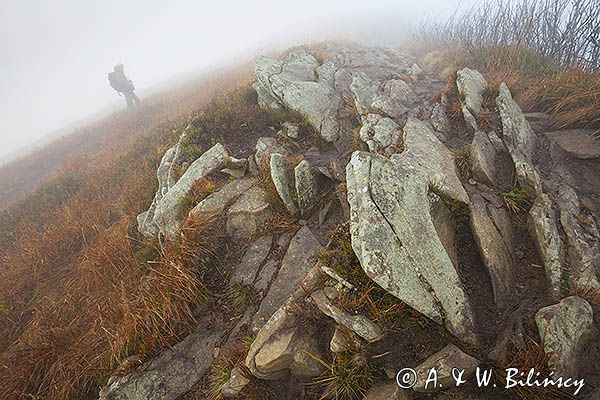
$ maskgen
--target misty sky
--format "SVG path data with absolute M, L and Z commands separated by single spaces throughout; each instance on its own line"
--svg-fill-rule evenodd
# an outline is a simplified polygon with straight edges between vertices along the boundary
M 245 61 L 259 49 L 321 40 L 334 34 L 370 44 L 398 45 L 410 22 L 416 22 L 423 16 L 444 17 L 456 9 L 459 0 L 374 0 L 359 2 L 344 0 L 218 0 L 214 1 L 192 0 L 157 1 L 153 0 L 1 0 L 0 5 L 0 121 L 1 125 L 0 158 L 36 141 L 48 133 L 119 102 L 125 102 L 108 86 L 107 75 L 118 61 L 124 63 L 127 73 L 140 91 L 173 77 L 224 65 L 233 61 Z M 462 6 L 468 6 L 476 0 L 461 0 Z

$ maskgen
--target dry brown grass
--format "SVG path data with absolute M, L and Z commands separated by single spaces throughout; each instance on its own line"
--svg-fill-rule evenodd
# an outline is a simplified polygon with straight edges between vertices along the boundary
M 222 236 L 222 220 L 207 216 L 188 219 L 184 226 L 182 239 L 176 243 L 167 243 L 163 252 L 157 245 L 140 237 L 135 226 L 135 216 L 149 205 L 156 187 L 156 167 L 165 149 L 175 141 L 191 110 L 202 105 L 215 93 L 236 85 L 243 76 L 250 76 L 250 68 L 196 84 L 188 90 L 153 102 L 149 100 L 135 116 L 118 113 L 97 124 L 97 148 L 82 152 L 71 146 L 43 149 L 38 161 L 28 160 L 32 168 L 54 169 L 45 156 L 55 156 L 62 159 L 72 152 L 80 155 L 60 170 L 57 176 L 23 201 L 12 206 L 0 215 L 0 389 L 0 398 L 7 400 L 25 398 L 62 400 L 95 396 L 96 391 L 125 360 L 143 360 L 182 337 L 194 327 L 194 310 L 201 307 L 207 294 L 202 281 L 202 273 L 211 259 L 218 255 Z

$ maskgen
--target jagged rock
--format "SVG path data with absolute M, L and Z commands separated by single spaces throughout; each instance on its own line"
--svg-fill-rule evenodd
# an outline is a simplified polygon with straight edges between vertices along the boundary
M 593 129 L 573 129 L 571 130 L 565 130 L 549 132 L 544 133 L 551 141 L 555 142 L 564 150 L 575 158 L 584 159 L 594 159 L 600 157 L 600 141 L 595 136 L 597 130 Z
M 365 116 L 370 113 L 373 100 L 381 88 L 381 84 L 371 79 L 363 72 L 359 72 L 352 75 L 352 81 L 349 87 L 355 98 L 355 104 L 357 111 L 361 116 Z
M 470 206 L 472 231 L 479 250 L 492 282 L 495 303 L 502 309 L 507 305 L 514 282 L 512 256 L 512 243 L 511 236 L 505 232 L 510 230 L 510 219 L 503 208 L 497 208 L 492 204 L 487 203 L 481 196 L 476 195 L 472 197 Z M 501 229 L 502 225 L 506 228 Z
M 343 104 L 342 96 L 328 85 L 316 81 L 315 69 L 319 66 L 318 61 L 305 50 L 299 50 L 290 53 L 284 61 L 275 60 L 267 57 L 260 57 L 256 62 L 254 68 L 255 75 L 260 86 L 257 92 L 262 93 L 264 97 L 278 100 L 275 102 L 302 114 L 321 134 L 326 141 L 334 141 L 339 137 L 342 127 L 338 114 Z M 268 97 L 263 94 L 268 92 Z M 267 104 L 268 100 L 262 103 Z
M 361 140 L 367 144 L 370 151 L 377 152 L 382 150 L 389 146 L 394 142 L 394 138 L 398 137 L 401 131 L 399 126 L 391 119 L 387 117 L 383 117 L 378 114 L 368 114 L 362 127 L 361 128 L 359 133 Z
M 520 184 L 521 188 L 527 192 L 532 199 L 542 193 L 541 181 L 538 173 L 532 163 L 532 154 L 534 146 L 534 134 L 519 106 L 513 98 L 509 89 L 503 82 L 499 89 L 499 93 L 496 102 L 502 121 L 504 142 L 510 154 L 514 164 L 518 183 Z
M 321 246 L 309 228 L 305 226 L 300 229 L 292 239 L 285 255 L 282 261 L 281 267 L 276 277 L 267 294 L 261 303 L 259 309 L 252 322 L 252 326 L 253 330 L 258 330 L 264 323 L 286 300 L 297 288 L 300 282 L 314 265 L 317 260 L 318 251 Z
M 295 181 L 295 186 L 298 200 L 298 204 L 302 215 L 305 216 L 311 211 L 318 201 L 318 194 L 317 179 L 318 173 L 306 160 L 302 160 L 294 169 Z
M 429 193 L 430 207 L 430 213 L 434 226 L 443 246 L 454 265 L 458 265 L 458 258 L 456 246 L 456 225 L 453 216 L 451 212 L 441 199 L 440 197 L 433 193 Z
M 454 344 L 450 344 L 428 358 L 421 364 L 415 368 L 418 378 L 416 383 L 412 388 L 418 392 L 432 392 L 447 389 L 454 387 L 453 369 L 457 368 L 465 371 L 463 377 L 465 379 L 472 377 L 480 363 L 477 359 L 465 353 Z M 425 389 L 426 380 L 432 368 L 435 368 L 437 372 L 437 386 L 433 387 L 431 381 Z
M 475 179 L 489 186 L 494 186 L 496 182 L 496 168 L 495 166 L 496 150 L 493 145 L 487 134 L 477 131 L 474 135 L 473 141 L 470 147 L 470 152 L 472 159 L 472 174 Z M 491 135 L 496 135 L 492 131 Z
M 429 126 L 416 118 L 409 117 L 404 128 L 404 142 L 405 152 L 393 155 L 391 160 L 405 169 L 407 174 L 418 174 L 430 184 L 437 187 L 442 194 L 463 203 L 468 203 L 468 196 L 458 176 L 452 154 L 438 138 Z
M 162 234 L 169 239 L 173 239 L 179 234 L 182 221 L 182 202 L 191 189 L 194 182 L 204 177 L 213 172 L 221 169 L 232 163 L 236 163 L 239 161 L 232 158 L 221 144 L 216 144 L 191 164 L 183 175 L 157 203 L 153 219 Z
M 422 70 L 417 64 L 413 64 L 409 70 L 409 74 L 413 80 L 417 80 L 418 79 L 423 75 L 423 71 Z
M 213 360 L 213 350 L 223 332 L 208 331 L 193 334 L 171 348 L 167 348 L 157 357 L 145 363 L 132 373 L 116 380 L 101 390 L 98 400 L 173 400 L 190 389 L 207 371 Z
M 437 103 L 434 107 L 431 115 L 430 122 L 436 131 L 443 133 L 446 137 L 450 132 L 451 126 L 448 118 L 444 109 L 444 107 L 441 103 Z
M 299 134 L 299 126 L 296 124 L 289 122 L 283 122 L 282 126 L 286 135 L 291 138 L 296 139 L 298 138 Z
M 277 153 L 272 153 L 270 160 L 270 172 L 272 181 L 276 189 L 278 194 L 289 213 L 295 215 L 298 211 L 292 198 L 289 181 L 284 162 L 284 159 L 282 155 Z
M 543 194 L 537 197 L 529 213 L 529 231 L 535 243 L 543 263 L 550 288 L 550 293 L 553 299 L 560 300 L 562 296 L 562 241 L 558 231 L 556 217 L 550 198 L 547 195 Z
M 371 105 L 372 110 L 394 118 L 400 118 L 408 112 L 408 106 L 413 104 L 416 98 L 416 94 L 408 84 L 402 80 L 398 79 L 393 79 L 385 82 L 382 87 L 382 92 L 374 96 Z
M 559 187 L 557 199 L 556 200 L 560 213 L 560 221 L 569 244 L 567 248 L 571 265 L 570 272 L 570 276 L 571 284 L 579 288 L 588 288 L 600 290 L 600 236 L 595 221 L 588 216 L 587 218 L 582 215 L 582 206 L 574 189 L 564 184 Z
M 238 397 L 242 390 L 250 383 L 250 379 L 246 378 L 240 368 L 236 366 L 232 370 L 230 375 L 230 379 L 225 383 L 221 389 L 221 395 L 225 398 L 234 398 Z
M 266 199 L 266 195 L 265 190 L 258 186 L 254 186 L 247 191 L 241 196 L 237 200 L 229 209 L 227 215 L 226 230 L 228 235 L 235 240 L 245 240 L 250 239 L 271 215 L 271 209 L 269 204 Z
M 241 178 L 243 179 L 236 179 L 228 183 L 218 191 L 211 194 L 194 207 L 190 213 L 194 215 L 207 214 L 215 215 L 223 213 L 228 206 L 240 196 L 247 191 L 254 185 L 251 179 Z
M 160 231 L 158 226 L 154 220 L 155 213 L 157 205 L 166 193 L 175 185 L 175 181 L 174 177 L 175 173 L 174 169 L 175 163 L 178 157 L 181 144 L 185 137 L 190 126 L 188 125 L 181 135 L 177 143 L 166 151 L 162 158 L 156 173 L 158 184 L 158 188 L 149 209 L 145 212 L 138 215 L 137 219 L 138 227 L 138 231 L 147 237 L 155 238 L 159 235 Z
M 432 220 L 431 211 L 428 167 L 422 167 L 415 162 L 423 162 L 413 155 L 420 153 L 413 150 L 411 138 L 406 151 L 398 156 L 394 155 L 391 160 L 366 152 L 354 152 L 347 168 L 348 200 L 351 206 L 350 227 L 353 248 L 366 274 L 383 288 L 410 306 L 437 322 L 444 322 L 451 332 L 466 342 L 476 344 L 478 341 L 474 332 L 473 316 L 465 291 L 450 257 L 446 251 Z M 439 154 L 432 154 L 425 162 L 438 160 L 438 165 L 434 167 L 436 172 L 443 166 Z M 446 191 L 464 198 L 459 190 L 449 190 L 449 184 Z M 436 153 L 437 146 L 429 145 L 428 153 Z M 408 152 L 410 159 L 401 158 Z M 451 165 L 454 172 L 454 165 L 448 153 Z
M 283 146 L 279 144 L 275 138 L 271 137 L 262 137 L 257 140 L 255 150 L 256 148 L 255 156 L 254 156 L 256 164 L 259 168 L 263 166 L 266 162 L 270 161 L 271 156 L 274 152 L 285 156 L 290 154 L 289 150 Z
M 339 324 L 349 329 L 370 343 L 372 343 L 382 339 L 383 333 L 380 327 L 362 315 L 350 315 L 334 305 L 332 301 L 329 299 L 324 290 L 318 290 L 311 294 L 312 300 L 316 303 L 317 307 L 326 315 L 332 318 Z
M 461 70 L 457 71 L 457 79 L 456 83 L 460 95 L 464 97 L 464 104 L 470 112 L 477 114 L 481 111 L 483 99 L 482 95 L 488 84 L 484 77 L 477 71 L 466 68 Z
M 590 338 L 593 326 L 593 313 L 592 308 L 587 301 L 576 296 L 572 296 L 562 300 L 560 303 L 540 309 L 536 315 L 535 319 L 550 368 L 555 372 L 555 376 L 576 378 L 579 365 L 578 360 L 580 355 Z
M 250 245 L 246 251 L 240 263 L 236 268 L 230 280 L 230 285 L 239 284 L 249 286 L 253 284 L 257 276 L 257 273 L 269 254 L 273 240 L 273 235 L 266 235 L 259 238 Z
M 405 391 L 399 387 L 396 383 L 390 383 L 386 384 L 378 384 L 370 388 L 366 394 L 364 400 L 408 400 L 409 398 Z

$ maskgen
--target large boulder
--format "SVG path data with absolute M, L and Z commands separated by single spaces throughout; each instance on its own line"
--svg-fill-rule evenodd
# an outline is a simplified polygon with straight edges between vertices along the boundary
M 442 181 L 451 182 L 446 173 L 455 174 L 454 165 L 450 160 L 453 169 L 441 172 L 448 151 L 440 155 L 436 153 L 437 146 L 430 146 L 428 150 L 432 154 L 424 161 L 414 156 L 417 152 L 410 147 L 398 157 L 393 156 L 392 160 L 365 152 L 354 152 L 347 169 L 348 200 L 351 207 L 350 226 L 353 249 L 367 275 L 387 291 L 418 311 L 435 321 L 446 324 L 449 331 L 466 342 L 474 344 L 478 342 L 474 329 L 473 315 L 466 294 L 455 267 L 437 231 L 431 214 L 432 200 L 430 195 L 429 170 L 443 177 Z M 462 199 L 466 197 L 463 187 L 447 183 L 445 191 Z M 405 159 L 401 158 L 405 153 L 410 155 Z M 413 144 L 413 140 L 408 140 L 409 146 Z
M 548 195 L 542 194 L 535 199 L 533 206 L 529 213 L 528 227 L 540 255 L 548 281 L 550 289 L 550 294 L 554 300 L 560 300 L 562 296 L 562 283 L 563 272 L 562 261 L 562 241 L 558 231 L 557 221 L 555 212 L 552 208 L 552 203 Z
M 507 306 L 514 283 L 512 254 L 513 250 L 512 237 L 512 230 L 510 220 L 504 208 L 499 208 L 488 202 L 481 196 L 477 195 L 472 197 L 470 206 L 472 231 L 484 263 L 491 278 L 495 303 L 502 309 Z
M 481 111 L 483 99 L 482 95 L 488 84 L 486 80 L 480 72 L 466 68 L 461 70 L 457 71 L 457 78 L 456 82 L 459 93 L 464 99 L 464 104 L 470 112 L 477 114 Z
M 476 369 L 480 363 L 477 359 L 465 353 L 454 344 L 450 344 L 428 358 L 415 369 L 418 378 L 413 388 L 416 392 L 433 392 L 451 388 L 455 386 L 454 373 L 454 369 L 464 370 L 463 379 L 468 379 L 474 375 Z M 436 369 L 437 379 L 435 385 L 431 382 L 425 387 L 427 379 L 432 369 Z
M 555 372 L 555 376 L 567 378 L 575 378 L 578 372 L 579 358 L 590 338 L 593 327 L 593 313 L 592 308 L 588 302 L 580 297 L 573 296 L 563 299 L 560 303 L 540 309 L 536 315 L 535 319 L 550 368 Z
M 101 390 L 98 400 L 173 400 L 190 389 L 207 371 L 213 360 L 213 349 L 222 336 L 222 332 L 209 331 L 190 335 L 180 343 L 163 351 L 159 356 L 142 365 L 133 372 L 112 382 Z
M 516 101 L 513 98 L 509 89 L 506 84 L 502 83 L 499 89 L 499 93 L 496 102 L 501 117 L 503 130 L 503 138 L 514 164 L 518 183 L 528 194 L 532 199 L 542 193 L 542 188 L 540 178 L 538 173 L 532 162 L 532 155 L 535 145 L 534 141 L 535 135 Z
M 472 176 L 478 181 L 492 187 L 496 184 L 496 150 L 488 135 L 496 135 L 493 131 L 488 134 L 478 131 L 476 131 L 470 149 L 470 153 L 472 160 Z
M 210 215 L 217 215 L 222 213 L 239 197 L 251 188 L 254 184 L 252 180 L 248 178 L 243 178 L 239 179 L 235 179 L 224 186 L 219 190 L 211 194 L 204 199 L 193 208 L 190 214 L 195 215 L 207 214 Z
M 258 186 L 253 186 L 241 196 L 237 200 L 229 209 L 227 213 L 226 231 L 231 238 L 235 240 L 247 240 L 253 237 L 258 230 L 272 214 L 271 208 L 266 198 L 266 194 L 265 190 Z
M 294 169 L 295 186 L 299 207 L 302 215 L 304 216 L 309 214 L 315 206 L 319 200 L 318 196 L 319 194 L 318 181 L 319 171 L 312 167 L 307 160 L 302 160 Z

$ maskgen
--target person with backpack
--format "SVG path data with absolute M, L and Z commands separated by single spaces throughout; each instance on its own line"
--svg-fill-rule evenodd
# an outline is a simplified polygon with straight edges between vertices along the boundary
M 124 69 L 123 64 L 119 63 L 114 67 L 113 72 L 108 73 L 108 79 L 111 86 L 120 96 L 124 95 L 129 109 L 132 109 L 140 103 L 140 100 L 134 92 L 135 88 L 132 81 L 127 78 L 124 73 Z

